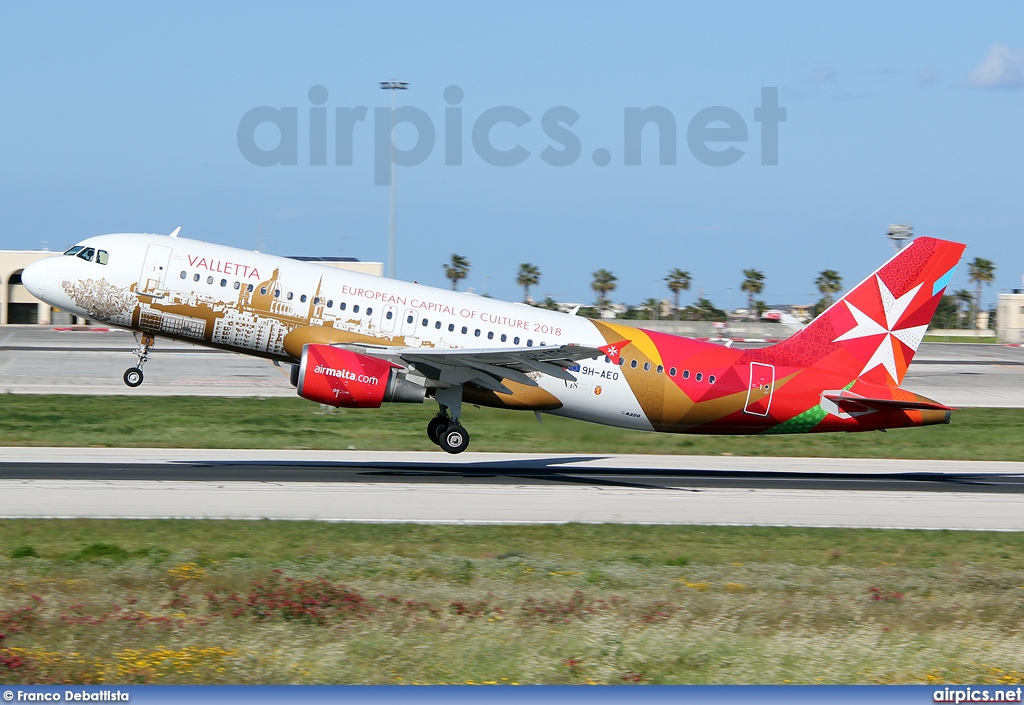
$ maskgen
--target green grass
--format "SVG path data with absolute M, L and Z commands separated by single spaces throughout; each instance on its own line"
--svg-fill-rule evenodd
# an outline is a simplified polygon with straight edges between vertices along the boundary
M 0 446 L 67 446 L 401 450 L 438 450 L 425 436 L 425 427 L 435 410 L 435 405 L 388 405 L 378 410 L 343 410 L 324 414 L 317 405 L 298 399 L 231 399 L 219 398 L 2 395 L 0 399 Z M 1024 409 L 967 409 L 954 412 L 952 424 L 877 433 L 736 437 L 659 434 L 623 430 L 548 416 L 539 425 L 532 413 L 465 407 L 463 419 L 473 437 L 472 450 L 576 453 L 729 454 L 733 455 L 1016 460 L 1024 459 Z
M 0 683 L 46 682 L 179 683 L 914 683 L 942 682 L 1019 683 L 1024 679 L 1024 534 L 783 528 L 588 525 L 480 527 L 216 521 L 2 520 L 0 532 L 0 597 Z
M 924 335 L 923 342 L 961 343 L 980 343 L 997 344 L 1000 342 L 998 338 L 994 336 L 981 337 L 965 336 L 935 335 Z

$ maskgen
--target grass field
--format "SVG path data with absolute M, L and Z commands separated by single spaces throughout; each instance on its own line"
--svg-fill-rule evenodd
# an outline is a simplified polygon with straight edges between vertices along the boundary
M 307 522 L 0 520 L 0 682 L 220 683 L 1020 683 L 1024 678 L 1024 535 L 1009 533 L 587 525 L 500 527 L 332 524 Z
M 997 344 L 1001 341 L 995 336 L 963 336 L 941 335 L 924 335 L 923 342 L 963 343 L 980 343 Z
M 343 410 L 324 414 L 317 405 L 300 399 L 235 399 L 192 397 L 140 397 L 0 395 L 0 446 L 73 446 L 402 450 L 438 450 L 425 436 L 425 425 L 435 411 L 436 405 L 388 405 L 378 410 Z M 623 430 L 548 416 L 539 425 L 532 413 L 466 407 L 463 418 L 473 438 L 471 450 L 576 453 L 732 454 L 737 455 L 1024 460 L 1024 409 L 968 409 L 955 412 L 950 425 L 894 430 L 887 433 L 841 434 L 812 434 L 760 437 L 721 437 L 660 434 Z

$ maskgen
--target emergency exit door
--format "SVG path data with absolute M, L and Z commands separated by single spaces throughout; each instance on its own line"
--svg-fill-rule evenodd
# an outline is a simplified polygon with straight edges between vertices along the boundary
M 775 370 L 773 365 L 755 362 L 750 363 L 748 392 L 744 412 L 754 415 L 763 416 L 768 415 L 774 390 L 774 382 Z
M 162 292 L 165 288 L 167 272 L 172 251 L 171 247 L 151 243 L 148 247 L 140 275 L 138 289 L 139 293 L 147 293 Z

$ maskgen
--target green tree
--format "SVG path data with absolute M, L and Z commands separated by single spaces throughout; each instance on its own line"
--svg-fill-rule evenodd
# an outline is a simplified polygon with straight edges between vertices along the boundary
M 682 291 L 689 290 L 691 285 L 691 274 L 678 268 L 672 268 L 665 278 L 668 287 L 673 295 L 673 307 L 675 320 L 679 321 L 679 298 Z
M 955 298 L 958 306 L 958 321 L 956 327 L 959 328 L 965 327 L 961 322 L 962 319 L 969 319 L 974 306 L 974 294 L 968 290 L 961 289 L 954 292 L 952 296 Z
M 602 268 L 593 273 L 592 289 L 598 294 L 597 305 L 599 311 L 603 311 L 607 306 L 608 302 L 607 298 L 607 294 L 616 288 L 617 277 L 611 272 Z
M 823 296 L 823 300 L 826 308 L 833 303 L 833 295 L 841 291 L 842 285 L 842 278 L 837 271 L 829 269 L 819 272 L 819 276 L 815 281 L 816 287 Z
M 661 306 L 661 301 L 653 297 L 647 299 L 642 302 L 640 308 L 646 311 L 650 320 L 658 320 Z
M 469 261 L 463 256 L 456 254 L 452 254 L 450 263 L 442 265 L 446 276 L 452 283 L 452 290 L 456 291 L 460 280 L 465 279 L 468 275 L 471 266 Z
M 524 303 L 530 302 L 529 288 L 538 284 L 540 279 L 541 273 L 537 266 L 528 263 L 524 263 L 519 265 L 516 281 L 518 285 L 523 287 L 524 291 Z
M 748 299 L 748 316 L 752 317 L 755 310 L 754 297 L 763 291 L 765 275 L 757 269 L 747 269 L 742 271 L 745 278 L 741 286 L 741 290 L 747 293 Z
M 548 295 L 543 301 L 538 304 L 535 304 L 537 307 L 555 311 L 559 310 L 558 309 L 558 302 L 554 299 Z
M 978 314 L 980 310 L 983 284 L 991 284 L 994 280 L 996 267 L 992 261 L 979 257 L 969 263 L 969 281 L 975 283 L 976 287 L 972 320 L 972 327 L 976 329 L 978 324 Z

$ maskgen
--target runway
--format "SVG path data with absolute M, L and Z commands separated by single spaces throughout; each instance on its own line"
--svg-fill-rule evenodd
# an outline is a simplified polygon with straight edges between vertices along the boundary
M 0 328 L 0 393 L 33 394 L 124 394 L 158 396 L 181 395 L 240 397 L 288 397 L 296 395 L 287 378 L 287 367 L 276 367 L 267 360 L 160 339 L 145 370 L 146 383 L 131 391 L 120 381 L 124 370 L 136 364 L 131 349 L 136 345 L 130 333 L 114 330 L 108 332 L 74 331 L 62 332 L 33 326 Z M 955 407 L 985 407 L 1024 408 L 1024 348 L 985 344 L 923 343 L 902 385 L 906 388 Z
M 1024 530 L 1024 463 L 943 461 L 673 456 L 607 456 L 468 453 L 454 458 L 438 453 L 124 449 L 4 449 L 0 462 L 0 517 L 204 518 L 487 524 L 587 522 L 597 523 L 708 524 L 939 529 Z

